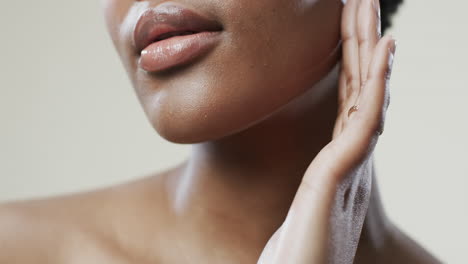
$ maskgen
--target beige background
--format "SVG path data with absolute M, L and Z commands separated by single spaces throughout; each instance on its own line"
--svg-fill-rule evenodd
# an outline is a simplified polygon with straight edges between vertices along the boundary
M 189 146 L 175 145 L 161 139 L 148 124 L 106 33 L 97 1 L 43 0 L 39 1 L 1 1 L 0 10 L 0 200 L 24 198 L 82 190 L 129 180 L 171 166 L 187 157 Z M 468 1 L 407 0 L 405 5 L 395 20 L 395 28 L 392 32 L 398 40 L 398 45 L 392 83 L 392 97 L 385 133 L 377 148 L 377 165 L 384 202 L 391 218 L 411 235 L 447 263 L 467 263 L 468 238 L 468 195 L 466 191 L 468 184 L 468 122 L 466 105 L 468 97 L 467 75 L 468 41 L 466 25 Z

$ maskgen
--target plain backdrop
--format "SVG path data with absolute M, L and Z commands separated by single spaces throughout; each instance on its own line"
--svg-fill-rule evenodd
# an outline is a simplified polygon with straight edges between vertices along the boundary
M 152 172 L 165 169 L 180 162 L 189 155 L 189 145 L 173 144 L 162 139 L 148 123 L 106 32 L 98 1 L 43 0 L 39 1 L 1 1 L 0 9 L 0 200 L 19 199 L 85 190 L 113 184 L 145 176 Z M 394 20 L 394 28 L 390 31 L 398 40 L 391 89 L 391 103 L 387 117 L 386 129 L 378 144 L 376 160 L 381 191 L 388 214 L 399 226 L 446 263 L 468 263 L 468 212 L 468 195 L 466 190 L 468 183 L 468 109 L 467 61 L 468 35 L 466 19 L 468 7 L 467 1 L 405 0 L 406 2 Z

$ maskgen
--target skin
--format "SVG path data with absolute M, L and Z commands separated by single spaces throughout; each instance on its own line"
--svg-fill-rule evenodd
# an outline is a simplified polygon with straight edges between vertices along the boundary
M 221 44 L 204 57 L 189 64 L 156 74 L 148 74 L 137 66 L 139 55 L 132 49 L 131 32 L 139 12 L 163 1 L 104 0 L 104 13 L 111 37 L 133 84 L 144 111 L 154 128 L 162 137 L 173 142 L 193 144 L 192 154 L 188 160 L 170 169 L 130 182 L 98 190 L 58 197 L 12 202 L 0 206 L 0 263 L 326 263 L 440 263 L 435 258 L 404 234 L 387 218 L 381 203 L 375 179 L 373 151 L 383 128 L 389 97 L 388 85 L 395 48 L 394 40 L 390 36 L 381 37 L 379 30 L 379 3 L 371 0 L 349 0 L 344 8 L 339 0 L 226 0 L 221 2 L 212 0 L 177 1 L 198 11 L 217 17 L 224 27 Z M 359 105 L 358 110 L 348 115 L 349 107 Z

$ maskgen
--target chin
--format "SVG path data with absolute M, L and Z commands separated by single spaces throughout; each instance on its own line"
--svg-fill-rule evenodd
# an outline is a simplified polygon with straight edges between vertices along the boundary
M 146 111 L 149 121 L 157 133 L 163 138 L 171 142 L 181 144 L 194 144 L 209 141 L 217 140 L 236 133 L 248 128 L 262 120 L 264 115 L 250 115 L 244 112 L 245 109 L 229 109 L 226 105 L 218 102 L 220 104 L 202 104 L 196 105 L 168 103 L 161 102 L 151 110 Z
M 292 116 L 285 113 L 291 112 L 293 116 L 298 114 L 296 109 L 307 109 L 306 105 L 317 104 L 327 94 L 320 83 L 333 77 L 338 64 L 334 60 L 315 79 L 302 83 L 296 83 L 292 86 L 287 85 L 282 89 L 272 86 L 265 87 L 254 85 L 249 85 L 247 90 L 254 91 L 253 96 L 244 96 L 234 97 L 226 96 L 228 92 L 219 92 L 220 88 L 208 85 L 202 86 L 195 85 L 191 86 L 174 86 L 172 90 L 161 90 L 151 97 L 141 98 L 143 107 L 149 121 L 157 133 L 168 141 L 180 144 L 193 144 L 221 139 L 246 130 L 276 116 Z M 288 90 L 288 93 L 278 93 L 278 96 L 265 95 L 265 91 L 272 87 L 282 90 Z
M 203 114 L 200 119 L 199 115 L 192 116 L 186 113 L 183 116 L 177 115 L 171 117 L 167 116 L 159 116 L 150 121 L 157 133 L 164 139 L 173 143 L 182 144 L 193 144 L 213 140 L 221 137 L 228 133 L 208 119 L 203 120 Z

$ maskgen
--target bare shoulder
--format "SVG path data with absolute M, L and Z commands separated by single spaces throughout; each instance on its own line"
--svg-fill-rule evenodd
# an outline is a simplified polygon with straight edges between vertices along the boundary
M 392 231 L 390 235 L 389 247 L 385 255 L 387 259 L 393 259 L 394 263 L 434 264 L 438 264 L 443 263 L 439 260 L 422 246 L 398 228 L 395 227 Z
M 372 246 L 366 245 L 366 241 L 365 244 L 362 248 L 358 248 L 355 263 L 379 263 L 383 264 L 398 263 L 427 264 L 440 264 L 441 262 L 419 244 L 394 225 L 389 222 L 386 232 L 381 234 L 382 235 L 378 239 L 379 242 Z
M 149 203 L 150 197 L 146 189 L 163 185 L 163 178 L 169 174 L 174 173 L 175 169 L 170 169 L 134 181 L 90 191 L 44 198 L 0 203 L 0 263 L 5 264 L 13 263 L 17 264 L 42 263 L 132 263 L 127 261 L 124 255 L 119 252 L 120 243 L 116 239 L 115 234 L 122 233 L 122 229 L 139 225 L 135 221 L 135 214 L 145 214 L 145 203 Z M 157 212 L 152 215 L 146 215 L 144 219 L 151 219 L 156 218 Z M 150 194 L 154 196 L 164 196 L 156 191 Z
M 11 202 L 0 205 L 0 263 L 39 263 L 58 263 L 62 250 L 66 244 L 73 240 L 74 233 L 79 234 L 79 225 L 73 226 L 70 220 L 73 216 L 65 217 L 67 211 L 73 210 L 72 207 L 68 207 L 66 202 L 55 199 L 51 199 L 20 201 Z

